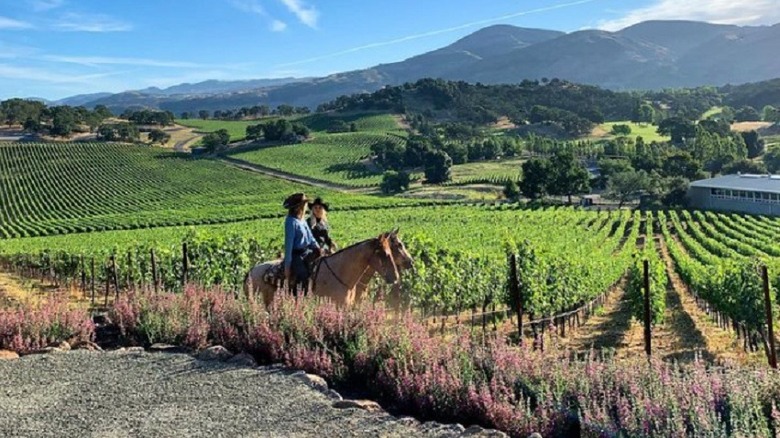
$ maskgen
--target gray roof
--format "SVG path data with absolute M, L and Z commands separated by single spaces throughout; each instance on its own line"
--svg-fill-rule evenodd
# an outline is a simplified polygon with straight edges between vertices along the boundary
M 691 187 L 714 188 L 737 190 L 754 191 L 774 193 L 780 193 L 780 175 L 767 175 L 739 174 L 737 175 L 725 175 L 703 180 L 694 181 L 690 185 Z

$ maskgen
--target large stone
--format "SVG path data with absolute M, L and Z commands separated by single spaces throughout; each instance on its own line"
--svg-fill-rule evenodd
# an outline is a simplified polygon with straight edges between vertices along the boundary
M 198 360 L 209 361 L 218 361 L 223 362 L 228 360 L 232 358 L 233 354 L 224 347 L 220 345 L 209 347 L 200 352 L 197 356 Z
M 325 395 L 332 399 L 337 400 L 343 400 L 343 397 L 336 391 L 332 389 L 329 389 L 329 390 L 325 392 Z
M 156 343 L 151 345 L 148 349 L 151 352 L 178 353 L 191 354 L 192 350 L 186 347 L 178 346 L 162 343 Z
M 56 348 L 63 351 L 68 351 L 72 350 L 70 344 L 66 341 L 63 341 L 59 342 L 55 342 L 48 345 L 49 346 L 47 347 Z
M 37 350 L 31 351 L 30 354 L 49 354 L 62 353 L 66 351 L 61 349 L 62 348 L 48 346 L 50 347 L 45 347 Z
M 8 360 L 17 359 L 20 357 L 19 356 L 16 352 L 8 350 L 0 350 L 0 360 Z
M 460 435 L 462 437 L 487 438 L 508 438 L 508 435 L 504 432 L 493 429 L 486 429 L 477 425 L 473 425 L 463 431 Z
M 78 350 L 99 351 L 104 351 L 101 347 L 95 343 L 91 341 L 80 341 L 73 344 L 71 348 L 74 350 Z
M 368 412 L 378 412 L 382 411 L 381 406 L 377 403 L 373 401 L 369 400 L 338 400 L 333 403 L 332 407 L 339 409 L 346 409 L 353 408 L 360 409 L 364 410 Z
M 313 374 L 309 374 L 304 372 L 297 372 L 292 375 L 305 383 L 309 386 L 320 391 L 324 392 L 328 390 L 328 385 L 326 381 L 321 377 Z
M 234 356 L 227 361 L 228 363 L 240 366 L 251 367 L 253 368 L 257 366 L 257 362 L 255 360 L 250 354 L 245 353 L 241 353 Z

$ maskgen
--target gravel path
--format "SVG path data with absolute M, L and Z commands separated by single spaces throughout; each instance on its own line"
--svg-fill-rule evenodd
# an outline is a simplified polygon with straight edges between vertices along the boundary
M 385 413 L 371 413 L 357 409 L 336 409 L 331 406 L 332 400 L 280 369 L 271 367 L 249 368 L 214 362 L 199 361 L 188 355 L 167 353 L 70 351 L 66 353 L 26 356 L 20 359 L 0 362 L 0 436 L 7 437 L 320 437 L 374 436 L 379 437 L 404 437 L 413 436 L 436 437 L 457 436 L 464 429 L 430 423 L 419 423 L 409 418 L 399 419 Z

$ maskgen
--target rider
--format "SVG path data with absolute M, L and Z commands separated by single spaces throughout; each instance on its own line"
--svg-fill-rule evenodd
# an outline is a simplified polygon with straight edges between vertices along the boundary
M 309 207 L 311 210 L 311 214 L 307 221 L 309 226 L 316 241 L 321 248 L 325 249 L 327 253 L 334 253 L 337 249 L 336 245 L 329 235 L 330 229 L 327 217 L 327 213 L 329 209 L 329 205 L 323 201 L 322 197 L 317 197 L 314 201 L 309 203 Z
M 320 256 L 322 251 L 303 218 L 309 197 L 302 193 L 297 193 L 288 197 L 284 202 L 283 206 L 289 211 L 285 221 L 285 247 L 284 260 L 285 276 L 293 293 L 297 292 L 297 286 L 302 285 L 305 292 L 308 288 L 308 281 L 311 273 L 310 264 Z

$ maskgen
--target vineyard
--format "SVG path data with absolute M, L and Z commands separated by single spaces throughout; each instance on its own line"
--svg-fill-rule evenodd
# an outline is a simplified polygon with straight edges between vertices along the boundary
M 0 143 L 0 238 L 7 238 L 90 232 L 117 229 L 136 229 L 166 226 L 219 223 L 278 216 L 283 213 L 279 206 L 280 199 L 292 192 L 303 191 L 308 187 L 248 172 L 241 172 L 220 162 L 193 159 L 160 149 L 107 143 Z M 339 208 L 414 205 L 414 201 L 345 195 L 321 189 L 317 194 L 330 198 Z
M 358 132 L 356 133 L 326 134 L 316 134 L 313 139 L 300 144 L 259 148 L 253 151 L 239 153 L 231 155 L 232 158 L 315 179 L 355 187 L 378 186 L 381 181 L 382 171 L 371 167 L 367 160 L 370 155 L 370 146 L 381 141 L 402 141 L 398 134 L 366 133 Z
M 237 121 L 188 119 L 177 119 L 176 123 L 180 125 L 192 128 L 199 133 L 207 133 L 214 132 L 220 129 L 226 129 L 230 136 L 230 142 L 234 142 L 241 141 L 246 139 L 246 127 L 258 124 L 258 121 Z M 266 121 L 272 119 L 263 119 Z

